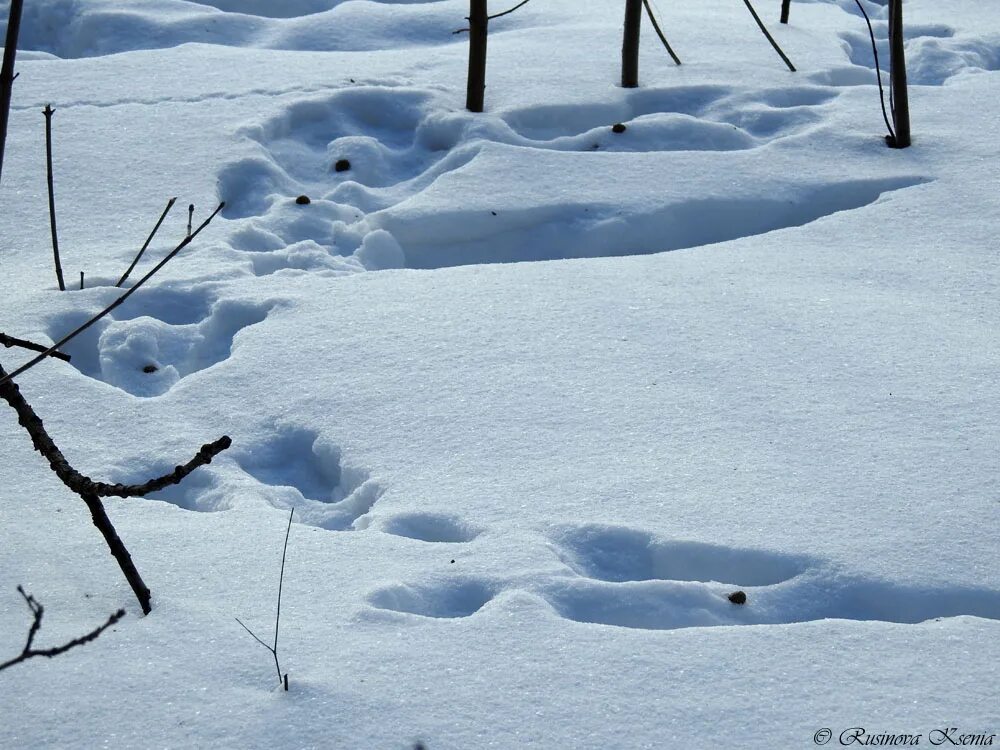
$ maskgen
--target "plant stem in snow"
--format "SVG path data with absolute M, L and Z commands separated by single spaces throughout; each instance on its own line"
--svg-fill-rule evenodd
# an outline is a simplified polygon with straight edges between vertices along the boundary
M 33 657 L 42 656 L 50 658 L 66 652 L 73 648 L 90 642 L 99 637 L 102 632 L 116 623 L 125 615 L 125 611 L 120 609 L 109 617 L 105 623 L 87 634 L 71 640 L 61 646 L 45 649 L 33 649 L 34 640 L 42 625 L 44 607 L 20 586 L 16 588 L 24 599 L 32 614 L 33 620 L 28 633 L 25 645 L 19 655 L 0 664 L 0 671 Z
M 61 291 L 66 291 L 61 265 L 58 242 L 54 195 L 54 186 L 52 156 L 52 145 L 51 122 L 54 111 L 48 103 L 43 111 L 46 121 L 46 152 L 48 197 L 50 220 L 51 235 L 55 268 L 58 284 Z
M 2 65 L 0 69 L 0 176 L 2 176 L 6 137 L 8 128 L 9 112 L 13 83 L 15 78 L 14 69 L 23 4 L 23 0 L 11 0 L 8 17 L 8 21 Z
M 293 507 L 289 516 L 284 543 L 279 581 L 276 617 L 273 646 L 266 643 L 238 618 L 234 618 L 257 642 L 271 652 L 273 656 L 279 680 L 284 685 L 284 690 L 288 692 L 288 675 L 282 673 L 278 657 L 278 638 L 280 621 L 283 580 L 289 535 L 294 513 Z
M 175 196 L 169 200 L 159 219 L 136 256 L 130 265 L 115 286 L 120 288 L 139 261 L 153 239 L 177 199 Z M 188 237 L 191 233 L 190 228 L 190 220 L 189 218 Z
M 0 386 L 4 385 L 14 378 L 37 364 L 43 359 L 107 315 L 120 305 L 193 240 L 212 220 L 225 207 L 225 202 L 221 202 L 216 209 L 192 234 L 181 242 L 131 288 L 124 293 L 109 306 L 58 341 L 45 351 L 9 374 L 0 374 Z

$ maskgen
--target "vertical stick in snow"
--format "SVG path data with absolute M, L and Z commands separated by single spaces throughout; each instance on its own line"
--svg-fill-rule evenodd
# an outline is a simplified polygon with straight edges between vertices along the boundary
M 469 20 L 470 41 L 466 107 L 470 112 L 483 113 L 487 54 L 488 24 L 488 15 L 487 0 L 470 0 L 470 13 Z
M 0 175 L 2 175 L 6 138 L 8 126 L 9 110 L 14 78 L 14 69 L 20 22 L 22 12 L 23 0 L 11 0 L 8 18 L 8 23 L 2 65 L 0 69 Z
M 642 16 L 642 0 L 626 0 L 624 31 L 622 53 L 622 72 L 621 85 L 625 88 L 638 88 L 639 50 L 640 33 Z
M 783 24 L 788 24 L 789 21 L 790 5 L 791 0 L 782 0 L 781 12 L 780 21 Z
M 907 79 L 905 61 L 902 0 L 890 0 L 889 9 L 889 33 L 891 64 L 891 88 L 893 99 L 893 113 L 895 141 L 889 145 L 895 148 L 905 148 L 911 146 L 911 135 L 908 102 Z
M 61 265 L 58 242 L 54 196 L 52 152 L 52 143 L 51 122 L 54 111 L 48 103 L 43 111 L 46 121 L 46 152 L 48 193 L 51 234 L 55 268 L 58 284 L 61 291 L 66 291 Z

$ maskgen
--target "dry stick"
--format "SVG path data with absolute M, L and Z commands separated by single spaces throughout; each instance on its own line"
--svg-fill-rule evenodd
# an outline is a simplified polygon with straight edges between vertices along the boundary
M 187 236 L 190 236 L 192 232 L 192 224 L 194 209 L 194 204 L 189 204 L 188 211 Z
M 784 24 L 788 24 L 789 21 L 790 5 L 791 0 L 782 0 L 780 23 Z
M 43 112 L 46 122 L 46 152 L 48 197 L 51 233 L 55 267 L 59 288 L 62 292 L 66 290 L 60 260 L 56 222 L 52 157 L 52 146 L 51 121 L 54 110 L 47 104 Z
M 649 0 L 643 0 L 647 14 L 654 29 L 668 53 L 674 61 L 676 65 L 682 65 L 681 61 L 678 56 L 674 52 L 662 31 L 652 11 Z
M 21 17 L 23 4 L 23 0 L 11 0 L 2 65 L 0 69 L 0 176 L 3 167 L 6 137 L 8 128 L 9 112 L 13 83 L 15 78 L 14 69 Z
M 80 270 L 80 284 L 79 289 L 82 290 L 84 289 L 84 272 Z
M 285 691 L 288 691 L 288 677 L 287 673 L 282 675 L 277 653 L 281 606 L 281 601 L 285 563 L 287 551 L 287 547 L 294 511 L 293 507 L 290 513 L 283 550 L 281 569 L 279 580 L 277 610 L 275 628 L 274 643 L 273 647 L 265 643 L 238 618 L 234 618 L 255 640 L 267 649 L 273 654 L 276 668 L 279 678 L 279 682 L 283 682 Z
M 175 196 L 169 200 L 166 207 L 145 242 L 132 262 L 115 286 L 120 288 L 139 261 L 153 239 L 177 199 Z M 187 234 L 190 235 L 190 226 Z
M 889 35 L 891 62 L 891 93 L 893 97 L 893 117 L 895 128 L 895 135 L 889 145 L 894 148 L 905 148 L 911 146 L 911 139 L 905 59 L 902 0 L 889 0 Z
M 638 87 L 639 47 L 642 13 L 643 8 L 642 0 L 626 0 L 622 53 L 622 63 L 621 84 L 623 88 L 633 88 Z
M 45 429 L 42 421 L 23 397 L 17 385 L 9 381 L 0 365 L 0 397 L 14 409 L 18 416 L 18 422 L 28 433 L 35 449 L 49 462 L 50 467 L 68 488 L 80 496 L 91 513 L 93 523 L 103 535 L 108 547 L 133 590 L 145 615 L 150 612 L 150 592 L 137 570 L 128 551 L 118 535 L 101 502 L 101 495 L 133 496 L 143 494 L 180 481 L 196 468 L 210 462 L 214 456 L 232 444 L 227 435 L 213 443 L 205 445 L 194 458 L 185 465 L 176 467 L 171 473 L 142 485 L 112 485 L 96 482 L 75 470 L 68 462 Z
M 68 488 L 81 496 L 87 494 L 99 497 L 131 497 L 142 496 L 180 482 L 196 469 L 210 463 L 217 455 L 231 446 L 231 439 L 227 436 L 202 446 L 192 459 L 185 464 L 176 466 L 171 472 L 138 485 L 109 484 L 92 480 L 72 467 L 45 429 L 42 421 L 23 397 L 15 383 L 0 384 L 0 395 L 17 413 L 20 425 L 29 433 L 35 450 L 45 457 L 51 469 Z
M 470 15 L 468 19 L 470 24 L 470 40 L 467 85 L 467 94 L 466 107 L 470 112 L 483 113 L 487 55 L 488 21 L 487 0 L 470 0 Z
M 66 652 L 73 648 L 90 642 L 99 637 L 102 632 L 116 623 L 125 615 L 125 611 L 120 609 L 109 617 L 107 622 L 90 632 L 72 640 L 60 646 L 46 649 L 32 649 L 34 639 L 41 627 L 44 607 L 19 585 L 17 589 L 26 602 L 33 617 L 33 621 L 30 627 L 25 645 L 20 655 L 0 664 L 0 671 L 31 658 L 41 656 L 51 658 Z
M 513 7 L 507 10 L 497 14 L 489 16 L 488 17 L 489 20 L 493 20 L 512 13 L 527 4 L 531 0 L 524 0 Z
M 889 119 L 885 104 L 885 97 L 881 74 L 877 45 L 871 21 L 860 0 L 855 0 L 856 4 L 860 11 L 865 21 L 869 31 L 872 46 L 873 56 L 879 91 L 881 107 L 883 118 L 889 133 L 887 140 L 890 144 L 896 142 L 896 135 Z
M 15 346 L 39 352 L 45 352 L 48 347 L 30 341 L 9 336 L 0 332 L 0 345 L 10 348 Z M 71 361 L 71 356 L 58 351 L 52 352 L 49 356 L 69 362 Z
M 493 20 L 512 13 L 528 3 L 531 0 L 524 0 L 506 11 L 496 14 L 487 16 L 487 20 Z M 470 31 L 470 28 L 464 28 L 458 29 L 451 33 L 456 34 L 465 33 Z
M 750 0 L 742 0 L 753 17 L 760 29 L 771 45 L 788 67 L 791 72 L 796 72 L 796 69 L 789 59 L 781 49 L 768 31 L 753 7 Z
M 180 243 L 132 287 L 123 294 L 109 306 L 57 342 L 44 352 L 6 376 L 0 376 L 0 387 L 14 378 L 37 364 L 53 352 L 100 320 L 120 305 L 193 240 L 212 220 L 226 206 L 223 201 L 210 216 L 189 236 Z

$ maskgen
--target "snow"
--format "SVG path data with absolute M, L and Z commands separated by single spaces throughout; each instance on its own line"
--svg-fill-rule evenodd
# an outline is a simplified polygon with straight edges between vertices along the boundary
M 778 6 L 757 8 L 800 71 L 788 73 L 738 1 L 660 4 L 666 32 L 685 64 L 676 68 L 645 25 L 638 90 L 618 88 L 622 2 L 537 1 L 491 24 L 485 114 L 465 112 L 465 2 L 31 0 L 26 4 L 0 198 L 2 332 L 50 344 L 118 297 L 115 285 L 171 196 L 179 201 L 130 279 L 136 280 L 185 236 L 189 202 L 197 225 L 224 199 L 224 212 L 139 292 L 66 348 L 73 362 L 44 361 L 17 381 L 72 464 L 97 480 L 136 483 L 170 470 L 225 433 L 234 446 L 173 488 L 105 505 L 154 596 L 145 618 L 79 500 L 49 471 L 8 408 L 1 411 L 0 661 L 17 654 L 30 623 L 18 583 L 47 607 L 38 646 L 55 645 L 94 628 L 121 606 L 130 614 L 92 644 L 1 672 L 0 747 L 465 748 L 809 747 L 820 728 L 877 732 L 999 734 L 1000 555 L 997 544 L 1000 280 L 996 247 L 1000 13 L 985 0 L 905 0 L 914 146 L 886 149 L 868 33 L 852 0 L 794 2 L 788 27 L 776 23 Z M 56 290 L 48 230 L 41 107 L 53 104 L 56 192 L 63 263 L 71 291 Z M 280 690 L 272 659 L 234 620 L 270 640 L 287 514 L 295 508 L 284 575 L 279 654 L 291 690 Z M 886 7 L 868 1 L 883 61 L 888 63 Z M 30 355 L 7 348 L 0 355 L 8 372 Z

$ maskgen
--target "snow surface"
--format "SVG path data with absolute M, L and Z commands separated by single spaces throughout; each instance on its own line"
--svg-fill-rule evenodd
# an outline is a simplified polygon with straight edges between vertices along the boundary
M 153 593 L 153 613 L 144 618 L 80 501 L 52 475 L 6 408 L 0 423 L 0 661 L 22 648 L 30 617 L 14 586 L 21 584 L 46 606 L 41 647 L 84 633 L 124 606 L 130 615 L 90 645 L 0 672 L 0 747 L 257 748 L 514 748 L 811 747 L 817 729 L 900 733 L 1000 733 L 1000 555 L 998 551 L 1000 227 L 1000 11 L 988 0 L 906 0 L 913 148 L 886 149 L 868 33 L 852 0 L 795 1 L 788 27 L 777 24 L 778 2 L 758 8 L 800 72 L 788 73 L 737 0 L 660 4 L 666 31 L 685 64 L 676 68 L 645 28 L 638 90 L 618 87 L 622 2 L 538 0 L 491 24 L 486 113 L 464 112 L 467 3 L 342 0 L 28 0 L 25 10 L 0 203 L 3 332 L 50 343 L 116 298 L 115 284 L 171 195 L 180 198 L 133 280 L 183 237 L 190 202 L 200 223 L 221 199 L 227 207 L 196 241 L 110 317 L 65 347 L 73 362 L 46 361 L 17 381 L 73 464 L 99 480 L 142 481 L 188 459 L 200 445 L 228 433 L 234 446 L 183 482 L 148 499 L 108 500 L 109 512 Z M 53 104 L 56 190 L 64 269 L 73 291 L 56 291 L 48 233 L 42 107 Z M 292 689 L 279 690 L 272 659 L 233 619 L 270 637 L 285 524 L 293 506 L 278 650 Z M 886 7 L 866 0 L 886 63 Z M 28 354 L 0 350 L 8 372 Z

